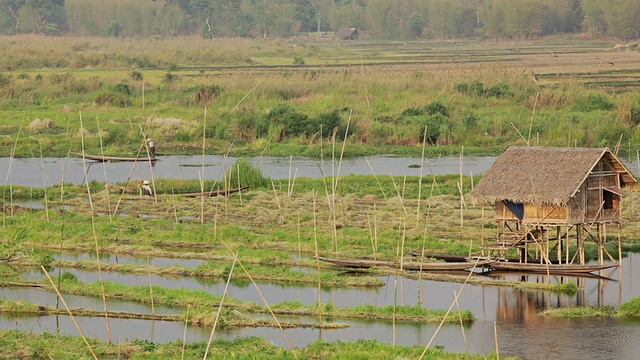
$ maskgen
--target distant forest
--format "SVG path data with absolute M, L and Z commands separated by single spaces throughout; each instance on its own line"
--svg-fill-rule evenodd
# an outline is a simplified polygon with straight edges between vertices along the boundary
M 61 35 L 128 37 L 200 35 L 205 38 L 230 37 L 287 37 L 312 33 L 332 33 L 341 28 L 357 28 L 361 36 L 372 39 L 451 38 L 524 39 L 564 33 L 585 33 L 594 38 L 609 37 L 625 41 L 640 38 L 640 3 L 636 0 L 212 0 L 0 0 L 0 33 L 7 35 L 26 33 Z

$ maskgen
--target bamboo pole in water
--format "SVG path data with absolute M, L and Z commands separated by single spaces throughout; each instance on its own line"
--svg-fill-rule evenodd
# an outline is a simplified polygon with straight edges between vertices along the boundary
M 496 360 L 498 360 L 500 359 L 499 346 L 497 330 L 497 323 L 495 320 L 493 324 L 494 326 L 494 336 L 495 342 L 496 356 Z
M 94 209 L 89 182 L 85 181 L 90 207 L 92 228 L 94 239 L 95 250 L 101 288 L 105 319 L 109 343 L 111 343 L 111 332 L 108 314 L 108 310 L 102 270 L 100 254 L 100 246 L 98 240 L 97 232 L 95 224 L 95 218 Z M 81 134 L 81 142 L 84 174 L 85 180 L 87 177 L 87 172 L 85 152 L 84 131 L 82 116 L 81 111 L 79 114 Z
M 62 301 L 67 311 L 78 331 L 88 348 L 92 355 L 94 359 L 99 360 L 96 354 L 87 339 L 72 313 L 66 302 L 62 296 L 58 288 L 52 279 L 44 266 L 41 266 L 41 270 L 42 270 L 53 287 L 57 295 Z
M 66 160 L 62 170 L 61 176 L 60 189 L 60 202 L 63 209 L 61 213 L 62 220 L 61 229 L 60 244 L 59 255 L 62 259 L 64 236 L 65 225 L 66 219 L 66 210 L 64 210 L 64 175 L 68 161 L 68 156 Z M 61 283 L 62 271 L 61 267 L 58 267 L 58 288 Z M 59 307 L 59 297 L 56 297 L 56 309 L 60 308 Z
M 105 180 L 105 190 L 106 194 L 107 202 L 109 217 L 110 222 L 112 222 L 112 217 L 111 204 L 109 194 L 109 185 L 107 177 L 106 166 L 105 162 L 102 162 L 104 178 Z M 100 143 L 101 155 L 104 156 L 103 141 L 100 126 L 98 119 L 96 119 L 97 126 L 99 137 Z
M 460 225 L 461 229 L 463 228 L 464 214 L 464 205 L 465 207 L 463 188 L 463 158 L 464 146 L 463 148 L 462 146 L 460 155 L 459 176 L 459 182 L 458 184 L 460 196 Z
M 319 324 L 322 324 L 322 298 L 321 275 L 319 255 L 319 251 L 317 237 L 317 213 L 316 202 L 317 200 L 315 190 L 313 196 L 313 214 L 314 236 L 314 250 L 316 261 L 316 266 L 318 286 L 318 312 Z
M 238 259 L 238 252 L 236 252 L 228 277 L 222 297 L 220 301 L 212 329 L 208 340 L 207 345 L 203 359 L 206 360 L 207 358 L 210 347 L 220 316 L 225 298 L 228 291 L 229 286 L 234 269 Z
M 420 224 L 420 215 L 421 199 L 422 187 L 423 173 L 425 158 L 425 153 L 427 133 L 427 126 L 425 126 L 423 137 L 422 150 L 421 156 L 420 171 L 418 182 L 418 197 L 417 201 L 416 220 L 416 228 L 418 228 Z
M 459 317 L 461 328 L 463 339 L 463 340 L 465 347 L 465 354 L 469 356 L 468 346 L 466 338 L 466 336 L 464 328 L 464 323 L 463 321 L 461 312 L 458 301 L 457 300 L 456 293 L 454 290 L 454 296 L 455 302 Z
M 479 260 L 478 258 L 474 264 L 473 268 L 471 270 L 463 283 L 459 292 L 455 295 L 454 300 L 445 314 L 443 318 L 435 332 L 419 358 L 420 360 L 423 359 L 428 349 L 434 340 L 440 329 L 443 325 L 449 315 L 457 300 L 462 293 L 471 276 L 473 275 L 474 271 L 478 264 Z
M 5 181 L 5 188 L 8 183 L 9 189 L 9 211 L 11 216 L 15 215 L 14 214 L 13 209 L 13 193 L 12 176 L 13 160 L 15 156 L 15 152 L 17 147 L 17 143 L 21 132 L 22 124 L 21 124 L 18 130 L 14 144 L 10 152 L 9 166 L 8 168 L 7 175 Z M 3 211 L 3 229 L 5 226 L 5 217 L 6 219 L 5 211 Z
M 205 105 L 204 109 L 203 120 L 202 145 L 202 160 L 200 178 L 200 185 L 201 197 L 200 201 L 201 209 L 201 214 L 200 218 L 201 224 L 204 224 L 204 192 L 205 170 L 205 159 L 206 137 L 206 124 L 207 108 Z
M 46 222 L 49 223 L 50 221 L 49 210 L 47 194 L 46 175 L 45 171 L 44 170 L 44 165 L 42 147 L 41 143 L 39 143 L 40 155 L 40 163 L 41 161 L 40 167 L 43 179 L 44 202 L 46 218 Z
M 187 331 L 189 316 L 190 309 L 190 305 L 188 305 L 187 310 L 185 317 L 185 324 L 183 334 L 181 354 L 181 360 L 184 360 L 185 356 L 186 346 L 186 339 Z
M 262 292 L 257 284 L 246 268 L 244 266 L 240 260 L 238 260 L 237 263 L 242 269 L 251 282 L 254 286 L 270 314 L 274 319 L 290 347 L 292 353 L 295 359 L 297 359 L 297 355 L 294 347 L 277 317 L 268 303 Z M 233 253 L 231 248 L 224 240 L 220 239 L 222 243 L 229 252 Z

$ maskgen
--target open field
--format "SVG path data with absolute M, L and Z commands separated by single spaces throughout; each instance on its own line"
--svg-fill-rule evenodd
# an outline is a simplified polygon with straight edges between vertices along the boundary
M 84 134 L 86 152 L 131 156 L 139 149 L 143 135 L 153 137 L 163 154 L 192 154 L 215 153 L 319 156 L 321 142 L 330 143 L 332 135 L 350 138 L 344 156 L 387 153 L 419 155 L 426 135 L 429 155 L 457 154 L 464 145 L 467 154 L 496 154 L 507 145 L 531 143 L 552 146 L 618 146 L 622 135 L 622 150 L 634 154 L 638 144 L 635 125 L 640 121 L 640 105 L 634 90 L 638 85 L 640 55 L 635 46 L 621 47 L 612 42 L 564 38 L 502 43 L 459 41 L 384 42 L 312 40 L 300 38 L 274 40 L 222 39 L 207 41 L 199 38 L 159 39 L 43 38 L 34 36 L 0 37 L 5 66 L 0 83 L 0 106 L 5 116 L 0 121 L 0 154 L 22 156 L 61 156 L 81 149 L 80 134 Z

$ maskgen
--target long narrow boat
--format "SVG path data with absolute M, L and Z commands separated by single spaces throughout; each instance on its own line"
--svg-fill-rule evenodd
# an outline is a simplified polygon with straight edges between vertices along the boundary
M 369 268 L 382 267 L 401 268 L 406 270 L 439 271 L 447 271 L 471 269 L 475 267 L 479 269 L 488 262 L 456 262 L 429 262 L 425 263 L 407 262 L 402 263 L 393 261 L 360 260 L 358 259 L 339 259 L 322 257 L 318 257 L 319 260 L 331 263 L 335 265 L 352 268 Z
M 175 194 L 180 196 L 196 198 L 197 197 L 209 197 L 225 195 L 241 191 L 243 191 L 249 188 L 249 186 L 244 186 L 246 187 L 227 189 L 216 190 L 203 192 L 187 193 L 185 193 Z
M 469 260 L 469 255 L 455 255 L 451 254 L 431 253 L 425 253 L 424 258 L 440 260 L 447 262 L 465 262 Z M 411 254 L 414 258 L 418 258 L 424 256 L 419 252 L 414 252 Z M 503 259 L 506 261 L 513 261 L 517 262 L 519 260 L 515 258 Z
M 525 272 L 557 274 L 577 274 L 590 273 L 596 271 L 617 267 L 620 266 L 616 263 L 606 264 L 586 264 L 582 265 L 578 264 L 542 264 L 528 263 L 506 262 L 493 262 L 488 265 L 488 267 L 493 270 L 501 270 L 519 272 Z
M 89 160 L 101 162 L 142 162 L 151 160 L 153 162 L 160 160 L 152 156 L 152 158 L 146 157 L 125 157 L 109 156 L 82 154 L 77 153 L 73 153 L 73 155 Z

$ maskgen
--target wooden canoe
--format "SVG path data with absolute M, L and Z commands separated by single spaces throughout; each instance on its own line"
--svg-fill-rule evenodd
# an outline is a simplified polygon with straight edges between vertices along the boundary
M 243 191 L 249 188 L 249 186 L 245 186 L 245 187 L 229 189 L 216 190 L 203 192 L 189 193 L 185 193 L 175 194 L 177 195 L 187 197 L 197 198 L 198 197 L 209 197 L 225 195 L 241 191 Z
M 619 266 L 617 263 L 603 264 L 586 264 L 582 265 L 578 264 L 542 264 L 528 263 L 506 262 L 493 262 L 488 265 L 488 267 L 493 270 L 498 270 L 518 272 L 525 272 L 557 274 L 579 274 L 590 273 L 596 271 L 603 270 Z
M 142 162 L 149 161 L 148 157 L 125 157 L 109 156 L 82 154 L 74 153 L 73 155 L 89 160 L 101 162 Z M 150 160 L 154 162 L 159 160 L 153 157 Z
M 408 270 L 437 271 L 449 271 L 470 269 L 476 266 L 476 268 L 481 268 L 486 262 L 478 262 L 478 265 L 474 262 L 430 262 L 426 263 L 406 262 L 402 262 L 402 269 Z M 401 266 L 400 262 L 390 261 L 362 260 L 354 259 L 339 259 L 322 257 L 318 257 L 319 260 L 331 263 L 335 265 L 352 268 L 368 268 L 383 267 L 400 268 Z
M 469 255 L 454 255 L 450 254 L 432 253 L 425 253 L 424 256 L 426 258 L 440 260 L 447 262 L 465 262 L 469 261 Z M 418 252 L 413 252 L 412 255 L 415 259 L 416 258 L 422 257 L 422 254 Z M 500 259 L 506 261 L 513 261 L 518 262 L 518 259 L 514 258 L 509 258 L 507 259 Z

